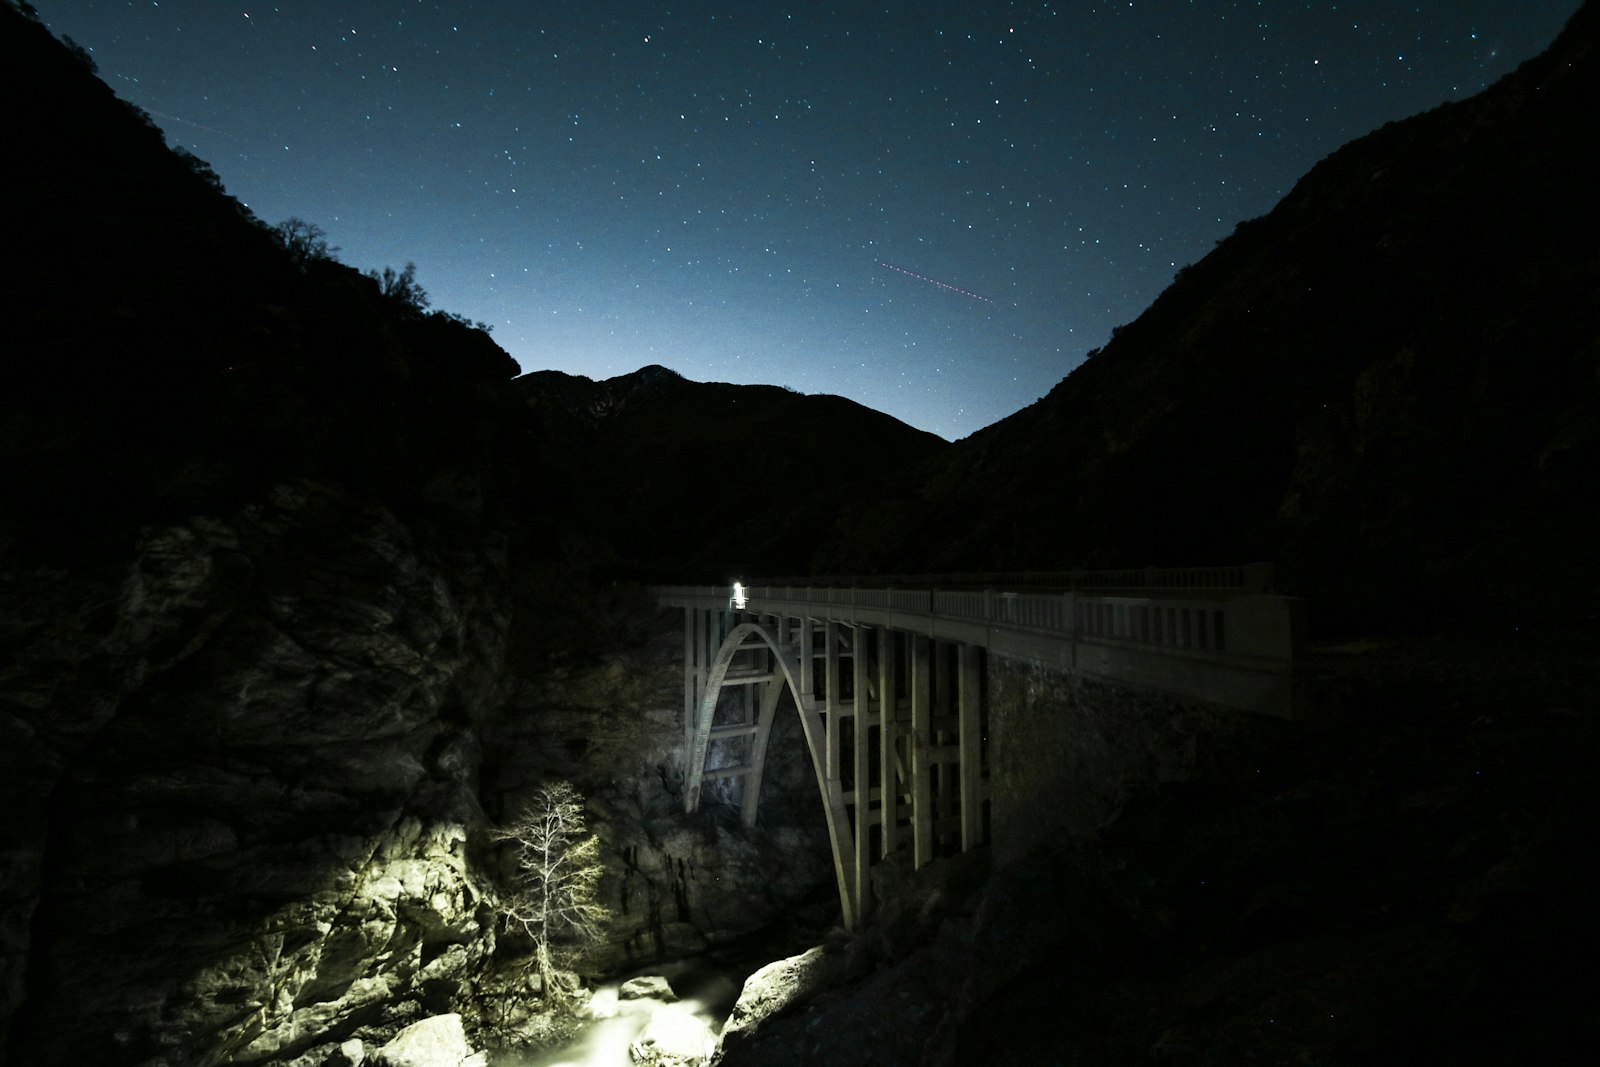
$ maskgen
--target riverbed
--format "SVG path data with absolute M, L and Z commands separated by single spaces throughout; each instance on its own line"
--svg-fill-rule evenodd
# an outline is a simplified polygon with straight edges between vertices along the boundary
M 677 1030 L 702 1032 L 712 1040 L 719 1034 L 736 1001 L 749 967 L 721 964 L 707 957 L 660 964 L 602 984 L 593 991 L 590 1004 L 592 1018 L 584 1021 L 574 1039 L 554 1048 L 532 1051 L 506 1050 L 495 1053 L 491 1061 L 495 1067 L 631 1067 L 629 1049 L 654 1018 L 677 1024 Z M 659 975 L 667 979 L 678 999 L 671 1002 L 648 998 L 620 1000 L 619 988 L 628 977 Z

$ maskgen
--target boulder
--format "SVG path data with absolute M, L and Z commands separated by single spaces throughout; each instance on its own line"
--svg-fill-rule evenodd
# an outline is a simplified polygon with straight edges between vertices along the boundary
M 721 1046 L 725 1048 L 747 1039 L 767 1021 L 829 984 L 838 969 L 835 959 L 829 956 L 823 946 L 817 946 L 802 954 L 773 962 L 751 974 L 746 980 L 721 1037 Z
M 352 1038 L 340 1044 L 325 1063 L 325 1067 L 360 1067 L 365 1062 L 366 1054 L 364 1043 L 358 1038 Z
M 618 995 L 621 1000 L 652 999 L 668 1002 L 675 1001 L 677 998 L 667 978 L 657 975 L 632 977 L 621 984 Z
M 466 1038 L 461 1015 L 452 1013 L 424 1019 L 405 1028 L 380 1050 L 376 1058 L 377 1067 L 463 1067 L 475 1056 Z

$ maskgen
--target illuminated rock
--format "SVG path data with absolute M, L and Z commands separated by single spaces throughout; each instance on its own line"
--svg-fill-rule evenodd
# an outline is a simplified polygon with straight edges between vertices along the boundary
M 667 979 L 661 976 L 639 976 L 623 982 L 619 991 L 619 1000 L 641 999 L 653 999 L 668 1003 L 677 999 Z
M 720 1046 L 727 1048 L 738 1044 L 752 1035 L 764 1024 L 830 981 L 836 970 L 835 962 L 821 945 L 802 954 L 770 963 L 749 976 L 723 1030 Z
M 341 1043 L 329 1059 L 326 1067 L 360 1067 L 366 1060 L 366 1051 L 364 1043 L 359 1039 L 353 1038 Z
M 466 1039 L 461 1016 L 453 1013 L 425 1019 L 405 1028 L 379 1051 L 375 1060 L 376 1067 L 462 1067 L 474 1053 Z

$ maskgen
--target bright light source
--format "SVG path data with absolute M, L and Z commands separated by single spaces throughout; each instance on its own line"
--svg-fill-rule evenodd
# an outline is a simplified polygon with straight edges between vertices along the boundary
M 735 581 L 732 586 L 731 602 L 733 607 L 741 610 L 745 607 L 747 599 L 742 583 Z

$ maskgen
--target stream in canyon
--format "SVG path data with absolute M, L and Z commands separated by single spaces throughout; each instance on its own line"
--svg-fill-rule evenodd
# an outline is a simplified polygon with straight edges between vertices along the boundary
M 686 1043 L 715 1040 L 736 1001 L 749 968 L 725 964 L 703 957 L 663 964 L 636 972 L 636 976 L 659 975 L 667 979 L 678 999 L 670 1002 L 649 998 L 620 1000 L 619 989 L 628 976 L 603 983 L 594 992 L 590 1003 L 593 1017 L 584 1021 L 574 1039 L 553 1048 L 521 1051 L 507 1050 L 496 1053 L 490 1061 L 497 1067 L 631 1067 L 630 1046 L 654 1023 L 654 1031 Z

